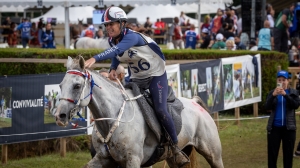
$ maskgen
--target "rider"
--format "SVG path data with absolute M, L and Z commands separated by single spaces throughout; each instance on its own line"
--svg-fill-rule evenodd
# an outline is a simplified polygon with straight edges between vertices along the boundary
M 90 68 L 97 60 L 97 62 L 108 59 L 112 59 L 112 64 L 111 64 L 109 77 L 113 80 L 115 80 L 117 76 L 116 70 L 120 62 L 121 61 L 126 62 L 131 72 L 131 80 L 139 85 L 142 89 L 147 89 L 151 92 L 156 114 L 160 122 L 170 136 L 172 141 L 172 150 L 177 165 L 182 166 L 189 162 L 189 159 L 183 155 L 177 145 L 178 141 L 173 120 L 167 110 L 167 100 L 168 84 L 165 66 L 165 58 L 159 46 L 150 38 L 140 33 L 131 30 L 124 27 L 127 20 L 127 15 L 121 8 L 112 6 L 108 8 L 103 15 L 102 21 L 106 28 L 109 38 L 109 43 L 111 47 L 103 52 L 91 58 L 85 62 L 85 67 Z

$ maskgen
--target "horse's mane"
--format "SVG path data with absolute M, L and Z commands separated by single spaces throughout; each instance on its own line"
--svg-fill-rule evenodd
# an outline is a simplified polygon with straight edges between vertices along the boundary
M 91 69 L 86 69 L 90 71 L 90 72 L 94 72 L 92 73 L 94 74 L 93 77 L 96 77 L 94 75 L 97 75 L 96 76 L 97 78 L 101 78 L 99 79 L 104 80 L 108 82 L 114 86 L 115 87 L 119 89 L 120 89 L 120 88 L 119 84 L 115 82 L 110 80 L 102 75 L 96 71 Z

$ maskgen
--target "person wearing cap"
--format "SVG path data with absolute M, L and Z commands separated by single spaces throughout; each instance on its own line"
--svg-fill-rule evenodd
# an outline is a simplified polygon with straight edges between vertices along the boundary
M 277 87 L 269 92 L 266 100 L 265 109 L 269 112 L 271 112 L 268 122 L 267 127 L 267 134 L 268 166 L 270 168 L 277 168 L 277 160 L 281 142 L 282 142 L 283 160 L 284 168 L 292 168 L 293 164 L 293 154 L 296 135 L 296 127 L 295 110 L 300 106 L 300 101 L 298 91 L 290 87 L 289 86 L 289 72 L 282 70 L 277 73 L 277 77 L 276 84 L 277 82 Z
M 210 43 L 211 39 L 209 34 L 209 30 L 207 28 L 203 28 L 202 31 L 201 35 L 203 40 L 203 41 L 200 47 L 202 49 L 207 49 Z
M 213 44 L 212 49 L 225 49 L 226 47 L 226 45 L 224 41 L 223 42 L 224 36 L 220 33 L 216 35 L 216 42 Z
M 30 39 L 31 41 L 31 37 L 30 32 L 32 26 L 30 22 L 29 22 L 27 18 L 24 18 L 24 22 L 19 25 L 15 28 L 15 32 L 17 30 L 21 30 L 21 39 L 23 48 L 26 48 L 29 41 Z
M 167 108 L 168 82 L 167 78 L 165 57 L 160 48 L 154 40 L 143 34 L 131 30 L 125 27 L 127 20 L 127 15 L 121 8 L 113 6 L 107 9 L 103 15 L 102 22 L 106 28 L 109 39 L 110 48 L 85 61 L 85 67 L 90 68 L 94 63 L 109 59 L 112 60 L 109 77 L 112 80 L 116 80 L 118 75 L 116 70 L 120 62 L 126 62 L 129 68 L 129 72 L 131 72 L 130 79 L 140 87 L 145 90 L 149 89 L 152 96 L 152 100 L 154 105 L 154 110 L 160 123 L 170 137 L 171 150 L 174 157 L 175 164 L 179 166 L 179 167 L 189 163 L 189 158 L 183 155 L 178 146 L 178 140 L 175 127 L 174 122 L 169 113 Z
M 185 44 L 185 48 L 190 48 L 195 49 L 196 47 L 197 41 L 199 40 L 199 36 L 195 30 L 195 26 L 192 24 L 191 23 L 190 30 L 185 31 L 185 35 L 184 35 L 186 43 Z

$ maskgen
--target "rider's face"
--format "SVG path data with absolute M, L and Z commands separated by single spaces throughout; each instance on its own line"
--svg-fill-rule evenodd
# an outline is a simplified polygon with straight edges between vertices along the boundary
M 120 24 L 117 22 L 111 22 L 107 24 L 105 24 L 106 30 L 108 34 L 109 37 L 117 37 L 121 32 L 120 28 Z

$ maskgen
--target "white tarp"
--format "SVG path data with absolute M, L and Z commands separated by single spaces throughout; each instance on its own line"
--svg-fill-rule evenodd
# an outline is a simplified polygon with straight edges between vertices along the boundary
M 81 20 L 83 19 L 83 23 L 87 23 L 87 18 L 92 18 L 93 16 L 93 10 L 95 10 L 95 8 L 90 6 L 87 6 L 83 7 L 70 7 L 69 10 L 69 19 L 70 23 L 75 24 L 76 24 L 78 23 L 78 19 Z M 59 6 L 57 6 L 48 11 L 47 13 L 39 17 L 31 19 L 31 22 L 38 22 L 40 18 L 43 18 L 45 22 L 47 19 L 48 18 L 57 18 L 57 23 L 65 23 L 65 11 L 63 7 Z
M 201 9 L 201 14 L 207 14 L 216 13 L 218 8 L 225 9 L 225 7 L 224 3 L 202 3 L 202 1 L 201 0 L 200 11 Z M 180 5 L 178 4 L 174 7 L 180 11 L 183 11 L 185 13 L 197 13 L 198 11 L 198 4 L 194 3 L 192 4 L 188 4 Z

